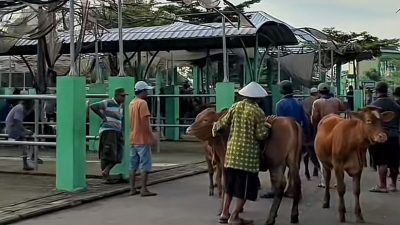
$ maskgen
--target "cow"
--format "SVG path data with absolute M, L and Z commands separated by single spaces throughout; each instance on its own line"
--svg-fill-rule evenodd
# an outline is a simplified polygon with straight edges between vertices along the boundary
M 345 222 L 345 209 L 344 196 L 345 192 L 344 171 L 353 179 L 353 192 L 355 199 L 355 213 L 357 222 L 361 223 L 364 222 L 360 206 L 359 198 L 360 194 L 360 181 L 363 168 L 366 164 L 366 152 L 369 146 L 374 143 L 383 143 L 388 139 L 382 127 L 382 122 L 387 122 L 393 119 L 395 115 L 393 112 L 387 112 L 379 113 L 378 108 L 371 106 L 367 106 L 359 112 L 350 112 L 350 119 L 345 119 L 335 114 L 330 114 L 322 118 L 318 125 L 318 129 L 315 140 L 315 147 L 317 156 L 322 166 L 325 183 L 325 193 L 323 203 L 323 208 L 330 208 L 330 195 L 329 191 L 331 175 L 331 169 L 335 171 L 337 182 L 337 190 L 339 198 L 339 216 L 340 222 Z
M 287 166 L 289 169 L 289 186 L 287 190 L 293 196 L 293 200 L 291 216 L 291 223 L 298 223 L 298 206 L 301 196 L 301 183 L 299 173 L 300 164 L 303 141 L 302 130 L 299 124 L 290 118 L 282 117 L 278 117 L 272 122 L 271 132 L 270 136 L 263 144 L 262 164 L 266 165 L 266 169 L 270 171 L 271 183 L 275 192 L 274 198 L 266 224 L 269 225 L 275 224 L 275 219 L 282 199 L 284 194 L 284 190 L 286 186 L 285 171 Z M 223 181 L 224 177 L 223 170 L 227 143 L 229 135 L 229 130 L 225 130 L 214 138 L 212 136 L 212 129 L 213 123 L 217 121 L 224 113 L 216 113 L 214 109 L 208 107 L 196 117 L 195 121 L 187 130 L 188 133 L 195 136 L 203 141 L 207 141 L 213 150 L 213 159 L 216 161 L 217 167 L 217 176 L 223 179 L 216 182 L 222 185 L 218 187 L 223 189 Z M 210 188 L 213 186 L 210 183 Z M 212 180 L 210 175 L 210 181 Z

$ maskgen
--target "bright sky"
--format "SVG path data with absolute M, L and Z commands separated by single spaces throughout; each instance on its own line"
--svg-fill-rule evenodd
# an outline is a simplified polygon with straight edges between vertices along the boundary
M 311 27 L 319 29 L 326 27 L 333 27 L 345 31 L 353 31 L 357 32 L 366 31 L 381 38 L 400 38 L 400 13 L 395 13 L 400 7 L 400 0 L 262 0 L 261 3 L 256 4 L 251 7 L 250 11 L 264 11 L 282 20 L 295 27 Z M 244 0 L 230 0 L 235 4 L 242 2 Z

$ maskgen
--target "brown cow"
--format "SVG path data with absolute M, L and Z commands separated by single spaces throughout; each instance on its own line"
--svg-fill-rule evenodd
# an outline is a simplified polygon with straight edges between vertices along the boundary
M 359 202 L 360 188 L 360 181 L 363 168 L 366 163 L 366 152 L 368 147 L 374 143 L 381 143 L 386 141 L 387 137 L 382 127 L 382 122 L 388 122 L 394 118 L 394 112 L 389 112 L 379 113 L 378 108 L 368 106 L 360 112 L 351 112 L 351 119 L 346 119 L 334 114 L 327 115 L 320 121 L 315 141 L 315 147 L 317 155 L 322 165 L 325 183 L 325 194 L 323 204 L 323 208 L 330 208 L 330 200 L 329 185 L 331 177 L 331 170 L 334 169 L 337 181 L 337 190 L 339 197 L 339 207 L 340 221 L 345 223 L 345 208 L 344 198 L 345 191 L 344 174 L 345 170 L 353 179 L 353 193 L 355 197 L 355 211 L 357 222 L 364 222 Z
M 300 125 L 290 118 L 279 117 L 273 121 L 270 137 L 265 141 L 264 145 L 263 162 L 267 167 L 270 172 L 271 178 L 271 183 L 274 187 L 275 194 L 273 203 L 271 207 L 268 219 L 266 223 L 268 225 L 274 224 L 281 201 L 284 194 L 284 190 L 286 186 L 286 181 L 284 173 L 287 166 L 289 169 L 289 184 L 288 191 L 293 193 L 293 202 L 291 216 L 291 223 L 298 223 L 298 205 L 301 194 L 301 184 L 299 172 L 301 152 L 303 143 L 302 131 Z M 218 160 L 217 173 L 221 172 L 223 181 L 223 166 L 225 158 L 226 146 L 229 135 L 229 130 L 224 131 L 223 133 L 212 139 L 212 126 L 222 115 L 222 113 L 219 114 L 210 108 L 205 110 L 197 116 L 195 121 L 187 131 L 201 140 L 208 141 L 213 148 L 214 159 Z

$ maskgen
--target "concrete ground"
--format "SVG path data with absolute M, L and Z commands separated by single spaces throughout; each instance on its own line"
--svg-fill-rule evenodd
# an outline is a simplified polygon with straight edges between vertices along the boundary
M 154 186 L 150 189 L 159 193 L 159 196 L 151 198 L 130 197 L 123 195 L 92 203 L 40 217 L 18 223 L 22 225 L 67 225 L 74 224 L 97 225 L 130 224 L 141 224 L 164 225 L 170 224 L 179 225 L 211 225 L 218 224 L 216 215 L 219 207 L 219 199 L 207 196 L 208 179 L 206 174 L 196 176 Z M 400 225 L 399 209 L 400 193 L 380 194 L 367 192 L 369 188 L 375 184 L 375 173 L 366 168 L 362 182 L 361 204 L 365 219 L 370 225 Z M 322 209 L 321 202 L 323 195 L 323 190 L 316 187 L 319 180 L 315 178 L 311 181 L 305 181 L 302 175 L 303 200 L 300 205 L 300 224 L 308 225 L 317 224 L 331 225 L 339 224 L 336 209 L 337 203 L 335 190 L 331 190 L 332 200 L 330 209 Z M 254 219 L 256 224 L 264 224 L 272 200 L 260 199 L 255 202 L 249 202 L 245 208 L 244 218 Z M 353 211 L 354 201 L 351 190 L 351 180 L 346 178 L 347 187 L 348 191 L 346 195 L 347 216 L 348 224 L 355 224 L 355 217 Z M 284 199 L 281 206 L 277 220 L 277 225 L 289 225 L 291 199 Z M 261 178 L 264 191 L 270 187 L 267 173 L 262 173 Z
M 0 148 L 0 206 L 2 206 L 17 202 L 25 201 L 29 199 L 41 197 L 55 191 L 55 176 L 38 176 L 3 173 L 6 172 L 23 172 L 21 164 L 20 151 L 12 148 Z M 159 170 L 179 165 L 202 161 L 204 160 L 204 154 L 199 142 L 162 142 L 161 154 L 153 151 L 154 170 Z M 44 164 L 39 166 L 38 173 L 51 174 L 55 174 L 55 149 L 40 150 L 40 157 L 44 160 Z M 97 157 L 97 153 L 87 153 L 87 174 L 92 175 L 100 175 L 100 166 Z M 33 170 L 32 174 L 36 173 Z

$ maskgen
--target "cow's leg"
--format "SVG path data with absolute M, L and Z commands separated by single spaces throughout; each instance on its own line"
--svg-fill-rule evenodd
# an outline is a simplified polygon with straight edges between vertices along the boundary
M 277 212 L 280 206 L 283 197 L 285 186 L 286 188 L 286 183 L 284 175 L 285 170 L 286 166 L 281 166 L 274 168 L 270 169 L 270 175 L 271 183 L 275 192 L 274 194 L 274 198 L 269 214 L 268 218 L 265 224 L 267 225 L 271 225 L 275 224 L 275 219 L 277 216 Z
M 364 220 L 362 214 L 359 200 L 360 192 L 360 188 L 361 172 L 353 176 L 353 192 L 355 199 L 355 212 L 357 223 L 364 223 Z
M 289 165 L 289 179 L 293 186 L 293 199 L 291 215 L 291 223 L 298 223 L 299 221 L 299 215 L 298 206 L 301 196 L 301 182 L 299 173 L 299 169 L 297 165 Z
M 339 198 L 339 203 L 338 207 L 339 215 L 340 222 L 345 222 L 345 212 L 346 212 L 344 199 L 345 191 L 344 175 L 344 171 L 342 167 L 340 166 L 335 166 L 335 172 L 337 183 L 337 191 Z
M 324 179 L 320 180 L 325 182 L 324 184 L 325 192 L 323 204 L 323 208 L 330 208 L 330 188 L 331 172 L 331 168 L 327 166 L 321 166 L 323 174 L 323 178 Z
M 206 155 L 206 160 L 208 169 L 209 179 L 209 196 L 213 196 L 214 194 L 214 169 L 211 161 Z

